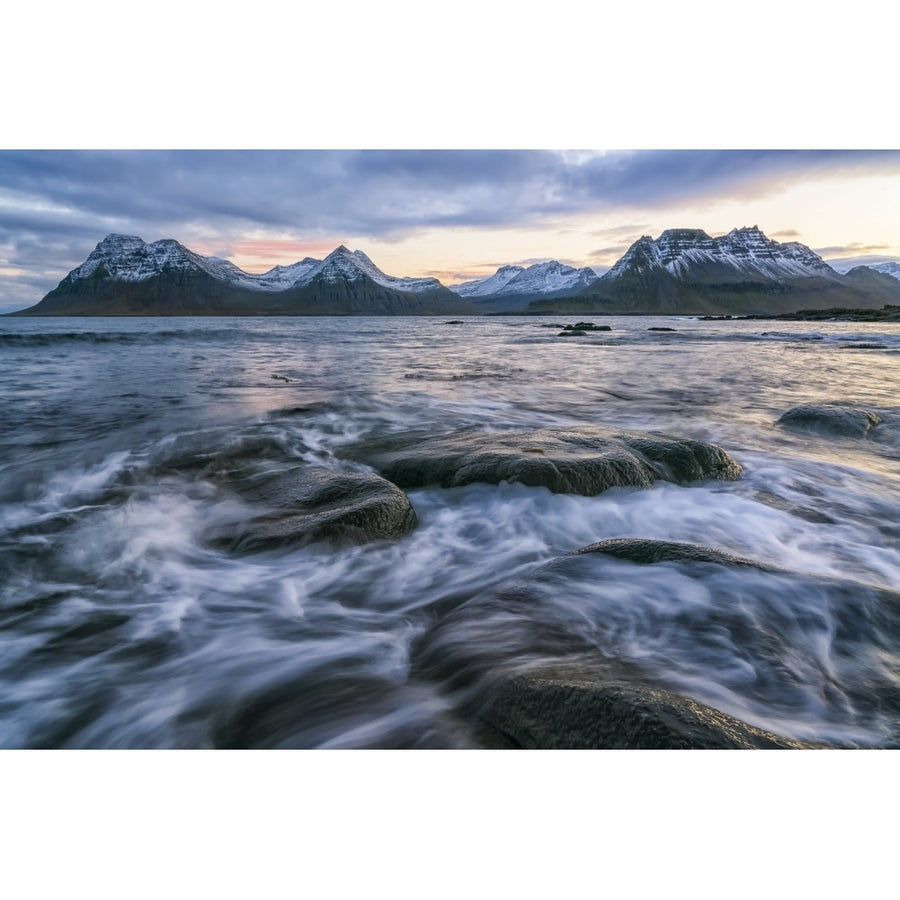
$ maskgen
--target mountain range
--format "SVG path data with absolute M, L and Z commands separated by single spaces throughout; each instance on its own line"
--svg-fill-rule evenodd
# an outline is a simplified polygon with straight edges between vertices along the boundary
M 11 315 L 29 316 L 162 315 L 368 315 L 589 314 L 777 314 L 828 308 L 872 309 L 900 303 L 900 265 L 893 263 L 858 267 L 841 275 L 805 244 L 773 242 L 754 225 L 714 238 L 699 229 L 670 229 L 656 239 L 641 236 L 605 275 L 551 261 L 530 266 L 501 266 L 494 275 L 447 288 L 435 278 L 403 278 L 386 275 L 361 251 L 339 246 L 323 260 L 309 258 L 256 275 L 245 272 L 225 259 L 201 256 L 170 239 L 147 243 L 137 236 L 110 234 L 37 305 Z
M 233 315 L 479 315 L 479 309 L 432 278 L 398 278 L 386 275 L 361 251 L 339 246 L 323 260 L 308 258 L 288 266 L 277 266 L 261 275 L 248 274 L 226 260 L 198 255 L 172 239 L 147 244 L 140 237 L 112 234 L 99 243 L 82 265 L 74 269 L 36 305 L 14 315 L 82 316 L 155 315 L 190 316 Z
M 524 311 L 534 314 L 546 313 L 691 314 L 780 314 L 815 308 L 836 308 L 865 309 L 900 303 L 900 281 L 888 274 L 862 266 L 840 275 L 811 249 L 797 242 L 781 243 L 768 239 L 756 226 L 734 230 L 714 239 L 700 229 L 670 229 L 655 240 L 647 235 L 636 241 L 610 270 L 576 295 L 560 300 L 548 299 L 532 302 Z
M 516 265 L 501 266 L 493 276 L 450 286 L 451 290 L 463 297 L 470 299 L 486 312 L 503 312 L 521 309 L 531 300 L 546 299 L 569 296 L 578 293 L 598 280 L 599 276 L 592 268 L 576 269 L 555 260 L 533 265 L 527 268 Z

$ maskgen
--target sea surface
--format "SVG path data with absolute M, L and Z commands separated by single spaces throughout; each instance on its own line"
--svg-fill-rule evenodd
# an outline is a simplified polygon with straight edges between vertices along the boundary
M 423 676 L 414 663 L 418 642 L 450 610 L 592 542 L 619 537 L 662 539 L 708 546 L 777 568 L 784 576 L 738 567 L 701 582 L 676 569 L 609 565 L 600 579 L 575 578 L 549 592 L 542 615 L 591 642 L 607 657 L 623 660 L 708 705 L 786 737 L 853 747 L 900 747 L 898 607 L 884 600 L 900 589 L 900 325 L 700 320 L 693 318 L 610 317 L 612 331 L 562 339 L 557 332 L 577 318 L 440 318 L 0 319 L 0 748 L 204 748 L 230 746 L 318 748 L 465 748 L 479 745 L 445 685 Z M 392 435 L 439 435 L 466 428 L 491 432 L 595 424 L 711 441 L 725 448 L 744 468 L 739 481 L 611 490 L 595 498 L 551 493 L 548 489 L 509 484 L 408 490 L 420 524 L 404 539 L 349 546 L 324 543 L 239 554 L 222 549 L 209 536 L 247 511 L 209 475 L 210 460 L 263 457 L 285 467 L 304 461 L 343 472 L 372 471 L 343 452 Z M 885 420 L 864 437 L 849 437 L 787 428 L 776 421 L 792 406 L 841 402 L 873 410 Z M 533 652 L 469 621 L 461 639 L 506 663 Z

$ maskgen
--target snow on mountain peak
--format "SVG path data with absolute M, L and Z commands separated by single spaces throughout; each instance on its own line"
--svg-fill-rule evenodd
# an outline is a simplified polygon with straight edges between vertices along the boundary
M 451 290 L 464 297 L 488 297 L 502 295 L 540 295 L 566 293 L 575 293 L 598 279 L 596 273 L 590 268 L 578 269 L 553 260 L 526 267 L 515 265 L 502 266 L 491 276 L 451 286 Z
M 345 245 L 341 245 L 328 255 L 321 265 L 306 274 L 302 284 L 306 284 L 316 278 L 331 282 L 343 280 L 356 281 L 366 277 L 384 287 L 394 290 L 418 293 L 442 288 L 441 282 L 434 278 L 418 278 L 390 276 L 381 271 L 362 250 L 350 251 Z
M 782 278 L 787 277 L 832 276 L 836 274 L 822 259 L 805 245 L 795 242 L 782 244 L 769 238 L 755 225 L 748 227 L 736 228 L 721 237 L 713 238 L 700 229 L 671 229 L 664 231 L 656 241 L 646 235 L 634 243 L 620 260 L 603 276 L 605 280 L 614 280 L 627 272 L 640 273 L 659 266 L 678 277 L 696 266 L 716 266 L 746 273 L 748 277 Z
M 72 271 L 69 277 L 76 281 L 90 277 L 102 266 L 108 277 L 115 281 L 132 282 L 144 281 L 168 271 L 200 271 L 228 284 L 259 291 L 276 292 L 307 285 L 317 276 L 326 281 L 356 281 L 366 277 L 387 288 L 411 292 L 420 292 L 438 289 L 442 286 L 436 278 L 398 278 L 385 275 L 362 250 L 351 251 L 344 245 L 337 246 L 323 261 L 308 257 L 299 262 L 284 266 L 276 266 L 264 273 L 257 275 L 246 272 L 227 260 L 217 257 L 205 257 L 195 253 L 172 239 L 163 239 L 149 244 L 137 236 L 112 233 L 106 236 L 94 249 L 83 264 Z
M 871 264 L 868 267 L 874 270 L 891 276 L 899 280 L 900 280 L 900 262 L 894 261 L 888 261 L 883 263 Z

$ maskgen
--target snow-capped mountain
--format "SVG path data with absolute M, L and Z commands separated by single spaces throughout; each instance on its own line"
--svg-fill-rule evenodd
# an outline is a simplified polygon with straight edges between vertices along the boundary
M 136 282 L 145 281 L 166 271 L 201 271 L 227 284 L 252 290 L 277 292 L 293 287 L 304 287 L 318 278 L 331 282 L 346 280 L 355 281 L 367 276 L 380 285 L 395 290 L 418 292 L 440 289 L 443 285 L 435 278 L 402 278 L 385 275 L 362 250 L 350 251 L 342 244 L 322 261 L 309 257 L 288 266 L 277 266 L 262 274 L 257 275 L 245 272 L 230 262 L 221 258 L 200 256 L 174 240 L 166 239 L 147 244 L 138 236 L 111 234 L 98 244 L 83 264 L 71 272 L 69 277 L 74 281 L 86 279 L 102 268 L 113 281 Z
M 167 238 L 148 244 L 139 237 L 131 235 L 110 234 L 100 242 L 83 263 L 70 272 L 67 278 L 74 283 L 86 280 L 98 273 L 104 274 L 112 280 L 126 282 L 139 282 L 148 280 L 165 271 L 176 271 L 189 272 L 199 270 L 221 280 L 231 283 L 239 283 L 243 278 L 252 281 L 253 277 L 227 261 L 214 257 L 203 257 L 194 253 L 176 241 Z
M 900 302 L 898 286 L 884 274 L 860 268 L 842 276 L 810 248 L 797 242 L 783 243 L 768 239 L 757 226 L 735 229 L 716 239 L 699 229 L 669 229 L 655 239 L 645 235 L 635 242 L 611 269 L 574 298 L 533 302 L 527 310 L 534 313 L 565 312 L 582 315 L 592 312 L 658 314 L 775 314 L 815 308 L 880 308 L 883 304 Z
M 578 269 L 553 261 L 528 267 L 504 266 L 492 276 L 448 289 L 435 278 L 406 278 L 387 275 L 362 251 L 339 246 L 323 260 L 308 258 L 288 266 L 277 266 L 262 274 L 249 274 L 223 258 L 201 256 L 171 239 L 147 243 L 133 235 L 110 234 L 37 305 L 12 315 L 94 316 L 99 315 L 247 316 L 252 315 L 469 315 L 490 312 L 601 314 L 777 314 L 808 309 L 861 309 L 900 304 L 900 262 L 856 267 L 842 275 L 804 244 L 771 241 L 756 227 L 736 229 L 716 239 L 697 229 L 668 229 L 657 239 L 642 236 L 602 278 L 589 268 Z
M 754 225 L 748 228 L 734 229 L 724 236 L 713 238 L 703 231 L 696 229 L 669 229 L 656 240 L 646 235 L 632 245 L 626 253 L 601 279 L 608 282 L 631 275 L 637 275 L 661 268 L 677 278 L 694 277 L 702 271 L 706 276 L 773 279 L 804 277 L 833 276 L 837 274 L 823 259 L 806 246 L 797 242 L 781 243 L 769 239 Z
M 318 315 L 342 314 L 365 315 L 418 315 L 475 314 L 479 310 L 432 278 L 400 278 L 386 275 L 361 251 L 340 246 L 323 260 L 308 258 L 288 266 L 277 266 L 261 275 L 247 273 L 226 260 L 197 254 L 170 238 L 147 244 L 138 236 L 111 234 L 98 244 L 83 263 L 71 271 L 40 303 L 21 314 L 36 315 Z
M 867 267 L 874 270 L 893 277 L 896 279 L 900 280 L 900 263 L 893 261 L 886 262 L 870 265 Z
M 549 261 L 527 267 L 511 265 L 501 267 L 491 276 L 451 286 L 451 290 L 463 297 L 469 298 L 478 305 L 494 311 L 502 311 L 522 307 L 529 300 L 573 295 L 598 280 L 598 275 L 590 268 L 577 269 L 556 261 Z
M 483 297 L 503 293 L 507 284 L 526 270 L 523 266 L 513 265 L 501 266 L 492 276 L 448 286 L 451 290 L 463 297 Z
M 318 278 L 327 281 L 334 282 L 344 280 L 355 281 L 367 277 L 379 285 L 394 290 L 418 293 L 442 289 L 443 285 L 436 278 L 417 278 L 389 276 L 380 270 L 362 250 L 351 251 L 341 245 L 316 266 L 311 268 L 293 286 L 305 286 Z
M 254 289 L 277 291 L 285 290 L 297 284 L 305 281 L 312 271 L 321 265 L 323 261 L 306 256 L 302 261 L 285 266 L 276 266 L 264 273 L 257 275 L 251 275 L 242 271 L 230 263 L 226 263 L 238 272 L 242 278 L 241 283 Z

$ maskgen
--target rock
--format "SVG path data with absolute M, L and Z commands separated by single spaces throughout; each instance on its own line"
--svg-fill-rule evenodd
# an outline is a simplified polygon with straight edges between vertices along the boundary
M 478 736 L 487 747 L 494 749 L 805 749 L 813 745 L 785 738 L 755 727 L 680 694 L 650 685 L 613 677 L 601 666 L 560 664 L 539 667 L 511 677 L 495 679 L 484 688 L 473 715 L 478 721 Z
M 483 746 L 552 748 L 730 748 L 815 746 L 793 735 L 779 735 L 765 722 L 792 722 L 823 733 L 866 734 L 880 746 L 898 746 L 900 700 L 889 659 L 900 639 L 900 592 L 854 581 L 797 573 L 700 545 L 643 539 L 617 539 L 592 544 L 446 610 L 414 646 L 414 674 L 438 682 L 465 721 L 472 723 Z M 814 745 L 843 746 L 838 738 L 823 738 Z
M 777 424 L 809 431 L 816 431 L 831 435 L 857 437 L 864 437 L 877 425 L 884 421 L 879 414 L 856 406 L 828 405 L 801 405 L 790 410 L 780 417 Z
M 587 332 L 583 330 L 565 330 L 556 335 L 561 337 L 580 336 L 586 336 Z
M 630 539 L 623 538 L 605 540 L 574 551 L 573 555 L 588 554 L 603 554 L 640 564 L 652 564 L 668 561 L 699 562 L 708 562 L 726 565 L 745 565 L 760 569 L 766 568 L 755 561 L 739 557 L 714 549 L 691 544 L 648 539 Z
M 568 331 L 584 332 L 591 331 L 612 331 L 611 326 L 607 325 L 597 325 L 591 322 L 579 322 L 573 325 L 567 325 L 563 328 Z
M 647 331 L 664 332 L 675 332 L 676 329 L 669 327 L 654 326 L 648 328 Z
M 505 481 L 548 487 L 553 492 L 595 495 L 615 486 L 647 487 L 660 480 L 683 484 L 706 479 L 735 480 L 740 476 L 741 466 L 720 447 L 695 440 L 656 435 L 619 432 L 598 426 L 552 428 L 529 432 L 494 433 L 462 432 L 425 440 L 397 449 L 368 456 L 364 460 L 380 471 L 383 476 L 403 488 L 419 487 L 434 484 L 451 487 L 480 482 L 495 484 Z
M 300 545 L 325 539 L 355 543 L 403 537 L 415 528 L 417 518 L 408 498 L 397 486 L 372 473 L 340 473 L 316 466 L 296 466 L 285 471 L 239 477 L 229 485 L 247 501 L 266 510 L 236 525 L 231 534 L 215 536 L 217 543 L 237 552 L 248 552 Z
M 444 324 L 451 325 L 459 325 L 464 324 L 463 320 L 454 319 L 456 320 L 451 320 L 444 323 Z

